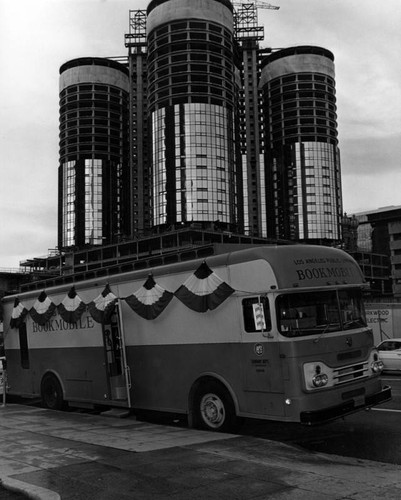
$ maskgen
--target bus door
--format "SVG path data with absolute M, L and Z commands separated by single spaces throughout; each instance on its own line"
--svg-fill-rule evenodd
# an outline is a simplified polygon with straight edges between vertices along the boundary
M 125 403 L 129 407 L 131 402 L 130 399 L 130 386 L 131 388 L 129 368 L 126 361 L 126 352 L 124 335 L 119 306 L 118 304 L 111 316 L 108 324 L 102 325 L 103 336 L 105 355 L 105 361 L 108 389 L 108 398 L 112 401 Z
M 264 296 L 254 296 L 240 299 L 243 319 L 243 348 L 242 365 L 244 392 L 255 395 L 249 401 L 247 406 L 251 405 L 251 400 L 259 407 L 252 410 L 259 413 L 265 413 L 273 415 L 283 415 L 282 396 L 284 392 L 284 384 L 282 373 L 279 344 L 277 336 L 273 334 L 268 298 Z

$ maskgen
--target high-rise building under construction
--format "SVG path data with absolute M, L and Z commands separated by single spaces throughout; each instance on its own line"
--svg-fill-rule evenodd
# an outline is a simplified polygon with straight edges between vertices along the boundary
M 263 59 L 260 85 L 263 95 L 265 126 L 266 190 L 266 204 L 268 227 L 268 234 L 284 239 L 314 243 L 332 243 L 340 240 L 342 205 L 340 167 L 337 133 L 337 122 L 333 54 L 329 51 L 320 47 L 303 46 L 283 49 Z
M 117 242 L 121 235 L 129 232 L 129 219 L 127 211 L 131 195 L 128 186 L 129 173 L 128 166 L 129 82 L 128 71 L 123 65 L 105 58 L 86 57 L 72 60 L 62 65 L 60 69 L 60 134 L 58 244 L 59 248 L 83 247 L 93 245 L 103 245 Z
M 152 0 L 146 10 L 130 11 L 130 29 L 125 38 L 129 58 L 122 64 L 112 61 L 127 77 L 123 85 L 119 82 L 115 88 L 128 93 L 129 135 L 123 147 L 125 187 L 129 189 L 130 203 L 120 203 L 124 228 L 115 227 L 115 233 L 131 238 L 188 226 L 211 230 L 222 230 L 275 239 L 333 244 L 341 240 L 341 185 L 337 133 L 333 55 L 327 50 L 309 46 L 277 50 L 259 46 L 265 35 L 257 20 L 257 7 L 264 2 L 232 3 L 228 0 Z M 67 235 L 65 214 L 69 209 L 65 201 L 59 217 L 59 235 Z M 62 246 L 81 245 L 81 240 L 62 236 Z M 71 192 L 72 187 L 67 189 L 61 176 L 59 193 Z M 60 155 L 60 164 L 64 165 L 67 157 Z M 63 135 L 64 145 L 69 142 L 69 135 Z
M 188 223 L 199 224 L 206 228 L 218 221 L 220 227 L 238 230 L 238 160 L 235 150 L 236 101 L 233 26 L 233 8 L 229 0 L 205 0 L 201 2 L 191 2 L 187 0 L 152 0 L 147 10 L 148 72 L 148 117 L 151 130 L 150 136 L 152 175 L 152 227 L 169 227 Z

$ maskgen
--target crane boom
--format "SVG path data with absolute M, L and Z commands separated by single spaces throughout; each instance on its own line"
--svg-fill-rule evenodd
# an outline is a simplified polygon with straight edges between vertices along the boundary
M 272 5 L 268 3 L 264 2 L 262 2 L 256 1 L 258 2 L 254 2 L 256 7 L 259 8 L 263 8 L 275 10 L 279 10 L 281 8 L 278 6 Z
M 281 8 L 278 6 L 274 6 L 269 3 L 261 1 L 246 1 L 242 2 L 233 2 L 231 3 L 235 6 L 241 7 L 246 6 L 255 6 L 256 8 L 269 9 L 274 10 L 278 10 Z

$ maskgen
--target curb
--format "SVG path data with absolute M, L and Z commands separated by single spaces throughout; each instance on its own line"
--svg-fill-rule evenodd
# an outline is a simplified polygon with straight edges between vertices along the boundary
M 0 475 L 0 484 L 5 488 L 11 491 L 25 495 L 28 498 L 34 500 L 62 500 L 59 494 L 51 490 L 46 489 L 38 486 L 29 484 L 9 477 Z

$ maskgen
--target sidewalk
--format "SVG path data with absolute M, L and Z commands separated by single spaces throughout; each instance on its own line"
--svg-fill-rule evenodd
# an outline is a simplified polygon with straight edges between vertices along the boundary
M 237 499 L 270 499 L 279 500 L 302 499 L 314 500 L 329 499 L 375 499 L 388 500 L 401 498 L 401 467 L 377 462 L 313 453 L 280 443 L 255 438 L 187 429 L 136 421 L 133 417 L 123 419 L 77 413 L 59 412 L 19 405 L 0 406 L 0 479 L 4 487 L 14 488 L 37 500 L 101 500 L 172 499 L 176 500 Z

